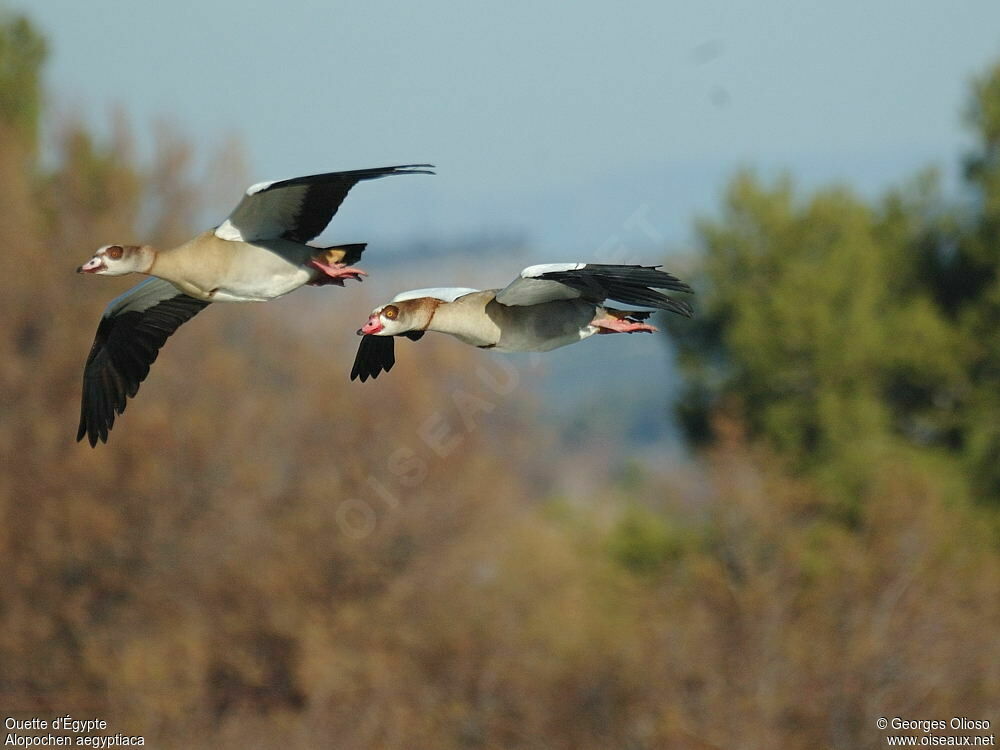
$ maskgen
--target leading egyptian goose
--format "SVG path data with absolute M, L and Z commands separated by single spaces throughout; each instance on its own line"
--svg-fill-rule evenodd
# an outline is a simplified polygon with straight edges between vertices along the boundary
M 124 412 L 127 397 L 134 397 L 168 336 L 212 302 L 259 302 L 277 298 L 305 285 L 344 284 L 345 279 L 360 279 L 364 272 L 350 266 L 360 258 L 365 243 L 321 248 L 305 244 L 324 230 L 351 188 L 361 181 L 402 174 L 433 174 L 430 164 L 416 164 L 320 174 L 252 185 L 223 223 L 172 249 L 159 251 L 148 245 L 109 245 L 101 247 L 77 272 L 112 276 L 137 273 L 153 276 L 109 303 L 101 320 L 84 369 L 81 415 L 77 440 L 87 437 L 91 445 L 106 441 L 117 414 Z
M 660 289 L 690 293 L 690 286 L 655 266 L 558 263 L 530 266 L 505 288 L 481 291 L 469 288 L 444 288 L 422 289 L 400 293 L 392 301 L 373 310 L 364 326 L 356 332 L 362 337 L 350 378 L 363 381 L 390 370 L 395 363 L 393 337 L 402 336 L 418 341 L 427 330 L 447 333 L 470 345 L 505 352 L 542 352 L 575 343 L 596 334 L 654 332 L 658 329 L 644 322 L 658 308 L 690 318 L 693 313 L 689 304 L 656 291 Z M 643 310 L 620 310 L 603 304 L 608 300 L 647 309 Z

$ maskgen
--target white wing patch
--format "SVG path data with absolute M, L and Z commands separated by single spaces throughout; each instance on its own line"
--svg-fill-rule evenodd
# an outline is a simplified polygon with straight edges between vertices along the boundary
M 215 235 L 221 239 L 232 241 L 243 241 L 244 238 L 239 229 L 227 218 L 226 220 L 215 229 Z
M 266 189 L 276 182 L 278 180 L 270 180 L 272 181 L 267 181 L 256 183 L 250 186 L 246 191 L 246 195 L 253 195 Z
M 481 290 L 471 288 L 426 288 L 401 292 L 394 297 L 390 302 L 396 302 L 427 297 L 438 299 L 445 302 L 452 302 L 459 298 L 468 294 L 477 292 Z
M 259 231 L 266 226 L 268 216 L 262 216 L 265 207 L 260 203 L 260 199 L 254 200 L 253 196 L 265 190 L 278 180 L 272 180 L 255 183 L 248 188 L 240 202 L 227 219 L 215 229 L 214 234 L 221 239 L 238 242 L 257 238 L 248 236 L 253 233 L 246 231 L 255 229 Z M 259 226 L 253 226 L 254 221 L 258 222 Z M 240 228 L 239 224 L 244 224 L 244 230 Z
M 534 265 L 526 268 L 519 274 L 523 278 L 528 278 L 537 277 L 547 273 L 579 270 L 585 267 L 586 263 L 579 262 L 577 263 L 558 263 Z
M 254 184 L 248 188 L 240 202 L 224 222 L 217 227 L 214 232 L 217 237 L 225 240 L 250 242 L 263 239 L 276 239 L 293 227 L 304 197 L 311 187 L 305 184 L 293 185 L 273 190 L 268 190 L 276 181 L 267 181 Z

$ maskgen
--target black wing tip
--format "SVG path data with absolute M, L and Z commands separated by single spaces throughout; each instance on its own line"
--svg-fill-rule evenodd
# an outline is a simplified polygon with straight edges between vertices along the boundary
M 399 165 L 385 168 L 392 174 L 426 174 L 433 175 L 437 173 L 432 170 L 436 169 L 435 165 L 427 163 L 419 164 Z
M 694 311 L 692 306 L 685 301 L 671 299 L 672 306 L 663 309 L 676 313 L 686 318 L 694 318 Z
M 662 287 L 653 287 L 656 288 L 665 288 L 689 294 L 695 294 L 694 290 L 689 284 L 670 273 L 665 271 L 660 271 L 659 267 L 655 267 L 655 272 L 666 278 L 670 285 Z
M 174 290 L 174 296 L 165 298 L 140 311 L 124 308 L 103 316 L 84 369 L 83 388 L 81 396 L 81 415 L 76 440 L 80 441 L 86 436 L 92 448 L 99 442 L 106 443 L 116 420 L 127 408 L 129 398 L 134 398 L 164 343 L 178 327 L 210 304 Z
M 359 362 L 360 356 L 360 351 L 358 356 L 356 358 L 350 374 L 350 381 L 360 380 L 363 383 L 367 381 L 369 377 L 373 379 L 377 378 L 380 370 L 370 371 L 370 368 L 366 367 L 362 367 L 362 363 Z
M 640 284 L 655 289 L 667 289 L 680 292 L 694 294 L 694 290 L 686 283 L 671 273 L 661 270 L 663 265 L 646 265 L 592 264 L 588 263 L 580 271 L 590 271 L 599 275 L 613 275 L 628 283 Z
M 659 270 L 660 266 L 623 265 L 611 264 L 586 264 L 582 267 L 571 270 L 552 271 L 542 274 L 539 278 L 557 281 L 581 292 L 585 299 L 600 303 L 606 300 L 643 307 L 671 311 L 686 317 L 694 317 L 693 309 L 685 302 L 673 299 L 659 290 L 666 290 L 684 293 L 694 293 L 689 285 L 667 272 Z
M 87 395 L 85 392 L 81 409 L 81 416 L 76 439 L 79 443 L 85 436 L 92 449 L 96 447 L 98 442 L 106 444 L 115 422 L 116 416 L 121 415 L 125 409 L 125 405 L 112 405 L 108 408 L 96 404 L 96 399 L 101 397 L 94 394 Z
M 435 174 L 433 164 L 409 164 L 382 167 L 319 173 L 297 177 L 271 181 L 264 187 L 260 188 L 255 194 L 265 193 L 273 190 L 296 186 L 322 185 L 326 184 L 339 185 L 347 190 L 360 181 L 370 180 L 393 175 L 416 174 Z
M 76 438 L 76 442 L 81 442 L 85 436 L 91 448 L 96 448 L 98 443 L 106 444 L 108 440 L 110 429 L 114 423 L 102 427 L 82 419 Z
M 366 334 L 362 336 L 350 376 L 351 381 L 358 379 L 362 382 L 366 382 L 369 377 L 374 380 L 378 377 L 381 372 L 389 372 L 395 364 L 394 345 L 394 338 L 389 336 L 383 337 Z
M 97 441 L 95 435 L 88 435 L 88 428 L 85 420 L 81 420 L 76 437 L 76 442 L 82 441 L 84 437 L 88 437 L 88 441 L 93 449 L 96 445 Z
M 661 270 L 663 265 L 656 265 L 647 268 L 665 280 L 669 282 L 670 286 L 661 286 L 650 285 L 656 288 L 665 288 L 690 294 L 695 294 L 694 289 L 686 282 L 669 272 Z
M 379 177 L 400 174 L 434 174 L 435 165 L 427 163 L 396 165 L 382 167 L 353 170 L 340 173 L 329 173 L 330 177 L 339 175 L 348 177 L 355 176 L 362 178 L 367 177 Z
M 365 369 L 360 369 L 357 361 L 350 375 L 350 381 L 360 380 L 363 384 L 370 378 L 373 380 L 377 379 L 382 371 L 387 372 L 391 370 L 394 363 L 384 367 L 375 366 L 371 366 Z

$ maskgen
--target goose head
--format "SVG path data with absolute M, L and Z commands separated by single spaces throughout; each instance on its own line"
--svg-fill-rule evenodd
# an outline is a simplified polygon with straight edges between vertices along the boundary
M 151 266 L 155 257 L 155 252 L 150 246 L 120 245 L 107 245 L 98 249 L 89 260 L 77 268 L 77 273 L 87 273 L 114 276 L 138 272 L 146 272 Z
M 372 311 L 366 323 L 357 331 L 358 335 L 394 336 L 413 331 L 420 331 L 425 330 L 430 321 L 434 310 L 441 301 L 429 298 L 419 298 L 393 302 L 379 307 Z

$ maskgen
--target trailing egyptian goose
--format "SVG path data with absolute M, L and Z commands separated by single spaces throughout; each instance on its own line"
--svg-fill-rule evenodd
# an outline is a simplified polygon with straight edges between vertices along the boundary
M 358 333 L 362 337 L 350 378 L 363 381 L 389 371 L 395 363 L 393 337 L 402 336 L 418 341 L 427 330 L 448 333 L 469 345 L 505 352 L 547 351 L 586 339 L 595 334 L 654 332 L 658 329 L 644 321 L 657 309 L 692 317 L 691 305 L 663 294 L 659 289 L 691 293 L 689 285 L 654 266 L 561 263 L 537 265 L 525 269 L 506 288 L 481 291 L 469 288 L 433 288 L 404 292 L 374 310 Z M 607 299 L 646 310 L 622 310 L 604 305 Z
M 432 165 L 416 164 L 320 174 L 252 185 L 225 221 L 177 247 L 160 251 L 148 245 L 109 245 L 101 247 L 77 272 L 111 276 L 138 273 L 154 276 L 110 302 L 104 313 L 84 369 L 81 415 L 77 440 L 87 437 L 91 445 L 106 441 L 117 414 L 124 412 L 127 397 L 134 397 L 167 338 L 180 326 L 212 302 L 256 302 L 274 299 L 306 285 L 343 284 L 346 279 L 361 279 L 365 272 L 352 267 L 365 249 L 365 243 L 321 248 L 305 244 L 323 231 L 352 187 L 359 182 L 399 174 L 431 174 Z

